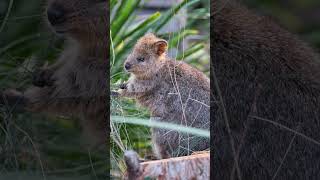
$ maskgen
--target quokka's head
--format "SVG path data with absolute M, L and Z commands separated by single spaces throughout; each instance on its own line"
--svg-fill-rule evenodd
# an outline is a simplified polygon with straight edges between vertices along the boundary
M 124 64 L 124 67 L 126 71 L 131 73 L 137 76 L 150 76 L 154 73 L 155 73 L 158 68 L 159 70 L 159 65 L 166 59 L 166 55 L 167 47 L 168 45 L 166 40 L 158 38 L 154 34 L 150 33 L 149 33 L 144 36 L 138 40 L 131 53 L 127 58 Z
M 58 34 L 67 36 L 75 39 L 88 38 L 94 38 L 102 35 L 106 36 L 107 30 L 107 14 L 108 16 L 107 7 L 107 0 L 48 0 L 46 11 L 46 17 L 50 27 Z

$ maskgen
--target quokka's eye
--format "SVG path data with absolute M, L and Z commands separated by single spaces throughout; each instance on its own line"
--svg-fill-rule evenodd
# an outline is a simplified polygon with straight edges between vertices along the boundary
M 142 62 L 144 62 L 145 59 L 143 57 L 139 57 L 138 56 L 137 61 Z

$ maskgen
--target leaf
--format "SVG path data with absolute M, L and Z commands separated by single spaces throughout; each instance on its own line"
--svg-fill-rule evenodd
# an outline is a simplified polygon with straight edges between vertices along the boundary
M 153 29 L 154 32 L 158 32 L 164 25 L 170 21 L 175 14 L 177 14 L 177 13 L 181 8 L 189 6 L 194 4 L 200 1 L 201 0 L 185 0 L 176 6 L 167 11 L 167 13 L 162 16 L 161 17 L 161 18 L 158 23 L 158 25 L 156 25 Z
M 182 53 L 177 57 L 177 60 L 181 60 L 197 52 L 205 47 L 204 44 L 197 44 L 193 46 Z
M 172 33 L 174 34 L 170 36 L 172 37 L 169 41 L 169 47 L 177 47 L 180 41 L 181 43 L 182 41 L 185 37 L 190 35 L 194 35 L 198 34 L 198 31 L 196 30 L 183 30 L 178 32 Z
M 121 3 L 121 4 L 118 9 L 119 10 L 116 14 L 115 16 L 115 20 L 111 23 L 111 33 L 112 39 L 114 39 L 121 28 L 125 23 L 129 17 L 137 7 L 139 5 L 140 1 L 141 0 L 123 0 Z
M 115 116 L 111 116 L 111 121 L 115 123 L 125 123 L 139 125 L 145 126 L 152 127 L 160 128 L 170 130 L 175 130 L 183 133 L 187 133 L 203 137 L 210 137 L 210 131 L 202 129 L 190 127 L 188 127 L 176 124 L 163 122 L 157 122 L 151 121 L 147 119 L 132 118 L 126 117 Z
M 159 18 L 161 14 L 158 12 L 155 13 L 151 15 L 146 19 L 134 28 L 128 32 L 123 36 L 119 36 L 115 38 L 114 43 L 115 41 L 115 46 L 117 46 L 121 38 L 121 40 L 123 40 L 131 36 L 135 33 L 138 32 L 154 22 Z

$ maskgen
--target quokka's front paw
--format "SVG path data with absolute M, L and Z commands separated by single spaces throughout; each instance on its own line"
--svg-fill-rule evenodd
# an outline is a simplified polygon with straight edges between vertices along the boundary
M 127 89 L 128 83 L 123 83 L 119 85 L 119 88 L 122 89 Z
M 120 94 L 116 91 L 111 91 L 110 94 L 110 96 L 114 97 L 118 97 Z
M 117 96 L 125 96 L 126 90 L 127 89 L 119 89 L 115 92 L 119 95 Z
M 40 70 L 34 73 L 33 75 L 32 84 L 35 86 L 39 87 L 52 86 L 55 80 L 54 80 L 52 76 L 53 76 L 53 71 L 49 69 L 40 69 Z
M 16 112 L 17 111 L 24 110 L 25 107 L 28 102 L 27 100 L 22 93 L 13 89 L 7 89 L 7 90 L 0 92 L 0 104 L 1 106 L 5 106 L 10 108 L 14 108 Z

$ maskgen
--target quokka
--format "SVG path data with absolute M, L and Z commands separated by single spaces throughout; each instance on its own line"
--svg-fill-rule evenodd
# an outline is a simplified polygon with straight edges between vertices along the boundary
M 211 13 L 212 17 L 211 22 L 212 26 L 211 33 L 212 38 L 211 45 L 212 60 L 211 64 L 221 91 L 222 99 L 218 95 L 216 89 L 212 90 L 214 98 L 219 101 L 223 100 L 228 122 L 222 115 L 222 109 L 219 109 L 218 103 L 213 103 L 211 116 L 212 130 L 213 161 L 212 172 L 213 179 L 320 179 L 320 173 L 320 95 L 320 62 L 319 55 L 311 48 L 297 37 L 278 25 L 268 18 L 257 15 L 242 5 L 233 1 L 219 1 L 212 2 Z
M 124 65 L 125 70 L 131 74 L 128 82 L 122 85 L 118 92 L 120 96 L 132 98 L 136 99 L 139 104 L 149 109 L 151 114 L 151 121 L 168 122 L 185 126 L 205 129 L 209 130 L 210 124 L 210 82 L 208 77 L 200 71 L 181 61 L 174 60 L 166 56 L 167 46 L 168 46 L 166 41 L 157 37 L 153 33 L 149 33 L 140 38 L 134 47 L 132 53 L 128 55 Z M 178 131 L 168 130 L 157 128 L 152 128 L 152 138 L 155 153 L 158 158 L 168 158 L 174 156 L 178 156 L 187 155 L 194 151 L 204 150 L 209 148 L 209 139 L 188 134 L 179 133 Z
M 85 141 L 94 147 L 100 145 L 105 145 L 108 134 L 107 129 L 108 125 L 107 118 L 108 111 L 107 106 L 109 96 L 107 92 L 109 86 L 107 83 L 108 61 L 109 57 L 107 47 L 108 38 L 107 33 L 108 18 L 109 14 L 107 1 L 87 0 L 49 0 L 47 5 L 46 14 L 47 21 L 52 30 L 66 39 L 64 50 L 58 59 L 54 64 L 35 73 L 33 84 L 23 92 L 19 92 L 15 90 L 7 90 L 2 93 L 2 105 L 4 99 L 8 100 L 8 105 L 17 105 L 15 107 L 21 110 L 37 113 L 43 112 L 55 115 L 62 115 L 73 116 L 80 119 L 84 133 L 89 140 Z

